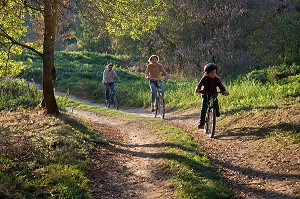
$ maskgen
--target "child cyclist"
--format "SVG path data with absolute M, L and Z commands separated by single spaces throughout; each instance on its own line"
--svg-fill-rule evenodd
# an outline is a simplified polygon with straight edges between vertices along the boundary
M 202 105 L 200 115 L 200 120 L 198 125 L 198 129 L 200 129 L 204 127 L 205 117 L 207 109 L 207 96 L 213 95 L 214 96 L 212 97 L 217 97 L 217 87 L 220 89 L 223 95 L 229 95 L 225 88 L 221 82 L 220 78 L 217 76 L 217 72 L 218 66 L 213 63 L 209 63 L 204 66 L 204 73 L 200 81 L 197 85 L 195 91 L 197 93 L 201 93 L 202 95 Z M 219 117 L 220 115 L 218 102 L 217 98 L 216 99 L 215 103 L 216 109 L 216 116 Z M 202 86 L 205 87 L 201 91 Z
M 164 89 L 161 81 L 162 77 L 162 75 L 165 75 L 169 80 L 169 76 L 168 74 L 162 65 L 158 63 L 159 59 L 160 58 L 156 55 L 151 55 L 148 61 L 149 61 L 149 65 L 148 63 L 145 73 L 145 77 L 149 80 L 149 84 L 151 91 L 151 110 L 153 113 L 154 109 L 154 104 L 156 96 L 156 88 L 159 87 L 160 87 L 163 93 L 162 93 L 164 96 Z

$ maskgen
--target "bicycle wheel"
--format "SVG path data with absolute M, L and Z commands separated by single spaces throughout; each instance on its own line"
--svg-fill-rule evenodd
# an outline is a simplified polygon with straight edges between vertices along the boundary
M 116 93 L 114 93 L 114 95 L 112 97 L 112 102 L 111 103 L 113 107 L 113 109 L 114 107 L 117 111 L 119 107 L 118 98 Z
M 214 136 L 215 129 L 216 125 L 216 112 L 215 108 L 210 108 L 212 109 L 209 109 L 207 113 L 206 118 L 204 129 L 204 132 L 208 134 L 209 136 L 209 137 L 213 138 Z
M 155 110 L 154 109 L 153 116 L 156 117 L 157 116 L 159 112 L 159 108 L 158 103 L 159 105 L 159 99 L 157 96 L 155 102 L 154 106 Z
M 158 108 L 160 116 L 161 116 L 161 119 L 164 119 L 165 113 L 165 107 L 164 100 L 162 96 L 159 96 L 159 100 L 158 107 L 160 108 Z
M 106 100 L 106 97 L 105 100 L 105 107 L 108 108 L 110 107 L 110 102 L 109 101 L 111 100 Z

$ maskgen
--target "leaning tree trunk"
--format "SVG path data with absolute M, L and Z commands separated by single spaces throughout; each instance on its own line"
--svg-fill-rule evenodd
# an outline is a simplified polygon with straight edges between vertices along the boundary
M 45 106 L 47 113 L 52 114 L 58 114 L 59 112 L 54 93 L 54 86 L 52 82 L 53 78 L 54 57 L 55 41 L 56 32 L 57 26 L 57 0 L 44 0 L 44 16 L 45 30 L 44 34 L 43 55 L 43 94 Z

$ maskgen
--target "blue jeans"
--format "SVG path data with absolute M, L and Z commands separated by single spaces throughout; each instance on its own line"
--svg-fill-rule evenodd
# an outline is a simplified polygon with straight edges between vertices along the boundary
M 104 83 L 104 85 L 106 89 L 105 96 L 106 100 L 109 100 L 109 95 L 111 89 L 111 93 L 112 92 L 116 91 L 114 89 L 114 82 L 110 82 L 108 83 Z
M 207 95 L 203 95 L 205 96 L 202 96 L 202 105 L 200 113 L 200 122 L 198 122 L 203 124 L 205 122 L 205 118 L 208 107 L 207 101 L 208 103 L 208 99 Z M 217 118 L 220 115 L 219 110 L 219 106 L 217 96 L 217 94 L 213 94 L 213 98 L 214 97 L 217 99 L 214 102 L 214 107 L 216 107 Z
M 149 84 L 151 91 L 151 102 L 153 103 L 155 102 L 156 94 L 156 90 L 158 86 L 162 91 L 162 95 L 164 96 L 164 89 L 161 81 L 157 81 L 151 80 L 150 79 Z

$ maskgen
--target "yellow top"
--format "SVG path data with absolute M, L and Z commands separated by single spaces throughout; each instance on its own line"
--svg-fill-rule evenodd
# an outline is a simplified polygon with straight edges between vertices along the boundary
M 146 69 L 145 74 L 145 76 L 149 78 L 150 79 L 162 79 L 162 74 L 166 75 L 167 77 L 167 72 L 165 70 L 162 65 L 157 63 L 155 67 L 153 64 L 149 64 Z

